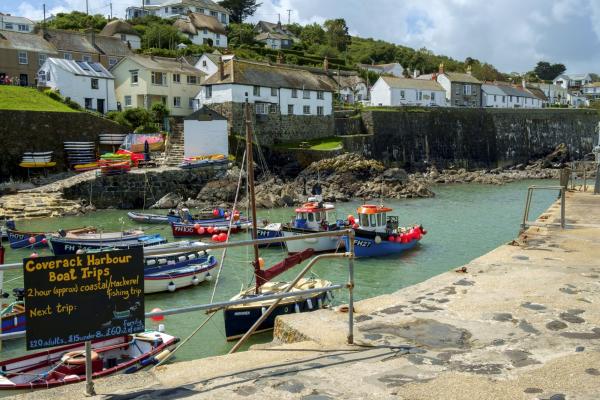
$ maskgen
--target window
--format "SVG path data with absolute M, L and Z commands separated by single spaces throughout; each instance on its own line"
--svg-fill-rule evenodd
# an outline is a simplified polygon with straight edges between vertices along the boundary
M 94 89 L 98 89 L 99 87 L 99 80 L 95 78 L 91 78 L 91 88 Z
M 400 92 L 400 97 L 401 99 L 405 99 L 405 92 L 406 91 L 402 90 Z
M 203 34 L 206 35 L 208 34 L 208 30 L 205 28 L 203 28 Z
M 220 46 L 220 41 L 218 38 L 215 43 L 216 46 Z
M 308 222 L 314 222 L 315 218 L 313 217 L 315 217 L 313 213 L 308 213 Z
M 217 40 L 218 39 L 220 39 L 220 35 L 218 32 L 216 35 Z
M 308 90 L 303 90 L 303 98 L 306 99 L 310 99 L 310 91 Z
M 177 96 L 174 96 L 173 99 L 173 106 L 176 108 L 180 108 L 181 106 L 181 97 Z
M 111 67 L 115 65 L 116 65 L 116 64 L 118 60 L 115 58 L 109 58 L 108 61 L 109 67 Z
M 173 83 L 180 83 L 180 74 L 173 74 Z
M 218 12 L 214 11 L 210 11 L 210 15 L 216 18 L 218 17 Z
M 360 226 L 367 227 L 369 226 L 368 214 L 359 214 L 359 222 Z
M 131 107 L 132 105 L 132 97 L 129 95 L 125 96 L 124 97 L 124 101 L 125 107 Z
M 422 99 L 422 93 L 421 91 L 417 91 L 417 100 L 421 101 Z
M 88 55 L 84 55 L 83 57 L 82 55 L 82 61 L 87 62 L 92 62 L 92 57 Z
M 207 85 L 209 86 L 205 86 L 205 98 L 207 98 L 207 99 L 212 97 L 212 85 Z
M 269 104 L 265 103 L 256 103 L 255 106 L 255 113 L 258 115 L 264 115 L 268 114 L 269 110 Z
M 85 105 L 85 109 L 92 109 L 92 105 L 93 99 L 91 98 L 86 98 L 84 99 Z
M 509 102 L 512 102 L 514 100 L 512 98 L 514 97 L 511 95 L 509 95 Z
M 303 114 L 310 114 L 310 106 L 308 105 L 304 105 L 303 108 Z
M 277 89 L 275 88 L 271 88 L 271 96 L 277 96 Z
M 23 32 L 28 32 L 29 30 L 29 26 L 25 24 L 18 24 L 18 31 Z
M 497 95 L 493 95 L 493 100 L 495 103 L 497 99 Z
M 260 96 L 260 86 L 253 86 L 253 95 L 256 96 Z
M 139 81 L 138 78 L 138 71 L 136 70 L 132 70 L 134 71 L 130 71 L 131 77 L 130 75 L 131 84 L 133 85 L 137 85 Z
M 297 98 L 298 96 L 297 89 L 292 89 L 291 97 L 293 98 Z
M 324 99 L 324 92 L 322 91 L 317 91 L 317 99 L 322 100 Z
M 374 214 L 370 214 L 370 217 L 371 227 L 375 227 L 377 226 L 376 223 L 376 216 Z
M 6 23 L 5 24 L 4 23 L 5 29 L 12 30 L 14 29 L 13 24 L 14 23 Z
M 506 102 L 506 98 L 503 94 L 502 98 L 502 102 L 505 103 Z
M 205 67 L 207 66 L 207 64 L 206 60 L 203 60 L 202 62 L 202 66 Z
M 470 95 L 472 94 L 471 85 L 464 85 L 463 88 L 463 94 L 466 95 Z
M 435 102 L 435 92 L 431 92 L 430 97 L 431 102 Z
M 193 110 L 194 106 L 195 99 L 194 97 L 190 97 L 188 101 L 188 108 L 192 108 Z
M 381 226 L 382 224 L 381 215 L 379 212 L 377 215 L 377 226 Z
M 39 54 L 39 66 L 42 66 L 45 62 L 47 58 L 47 55 L 45 54 Z
M 152 72 L 151 79 L 152 84 L 157 85 L 161 85 L 166 86 L 166 73 L 160 72 Z
M 28 53 L 25 51 L 19 51 L 18 54 L 18 58 L 19 64 L 28 64 Z
M 322 106 L 317 106 L 317 115 L 322 116 L 324 115 L 324 107 Z
M 66 60 L 72 60 L 72 54 L 67 52 L 66 51 L 63 55 L 63 58 Z
M 288 104 L 287 109 L 287 114 L 289 115 L 293 115 L 294 113 L 294 105 L 292 104 Z
M 187 84 L 192 85 L 196 85 L 197 83 L 197 77 L 195 76 L 187 76 Z
M 456 85 L 455 90 L 456 88 L 455 93 L 456 95 L 460 95 L 460 85 Z
M 51 81 L 51 75 L 50 71 L 47 71 L 45 76 L 46 80 L 47 81 Z
M 196 7 L 196 12 L 204 14 L 204 9 Z
M 165 13 L 168 13 L 169 12 L 169 8 L 167 7 L 165 7 L 164 10 Z
M 221 14 L 221 21 L 223 24 L 227 24 L 227 18 L 226 14 Z
M 126 42 L 127 40 L 126 34 L 120 34 L 120 37 L 121 41 Z

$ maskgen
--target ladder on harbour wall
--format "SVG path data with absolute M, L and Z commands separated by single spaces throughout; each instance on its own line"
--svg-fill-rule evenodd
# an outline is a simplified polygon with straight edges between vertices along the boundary
M 567 183 L 565 184 L 570 190 L 588 192 L 588 183 L 591 183 L 593 174 L 595 175 L 594 184 L 594 194 L 600 194 L 600 181 L 599 177 L 600 167 L 600 163 L 596 161 L 573 161 L 569 170 L 570 172 Z M 578 180 L 582 180 L 582 182 L 577 182 Z M 560 184 L 563 185 L 562 179 Z

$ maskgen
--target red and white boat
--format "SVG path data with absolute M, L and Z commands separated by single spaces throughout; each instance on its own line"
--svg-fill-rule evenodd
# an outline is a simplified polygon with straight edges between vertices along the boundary
M 83 343 L 79 343 L 50 349 L 39 352 L 0 362 L 0 394 L 3 395 L 48 388 L 85 381 L 85 352 Z M 159 331 L 148 331 L 143 333 L 121 336 L 108 339 L 97 340 L 92 342 L 92 375 L 93 379 L 99 378 L 122 372 L 127 373 L 135 372 L 149 365 L 155 364 L 166 357 L 180 339 Z

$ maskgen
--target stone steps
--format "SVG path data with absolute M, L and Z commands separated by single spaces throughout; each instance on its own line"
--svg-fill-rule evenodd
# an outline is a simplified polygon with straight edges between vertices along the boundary
M 79 203 L 69 200 L 63 198 L 62 193 L 54 192 L 45 193 L 39 192 L 22 192 L 12 195 L 7 195 L 0 198 L 0 219 L 20 219 L 61 216 L 67 214 L 75 214 L 81 211 L 82 207 Z

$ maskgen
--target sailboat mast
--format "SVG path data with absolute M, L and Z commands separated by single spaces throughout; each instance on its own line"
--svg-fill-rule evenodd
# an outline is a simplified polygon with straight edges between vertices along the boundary
M 248 99 L 246 99 L 244 111 L 246 134 L 246 153 L 247 167 L 248 183 L 250 202 L 252 226 L 252 240 L 257 240 L 257 224 L 255 198 L 254 176 L 253 161 L 253 156 L 252 135 L 253 137 L 252 127 L 249 114 L 249 108 Z M 263 283 L 260 277 L 260 268 L 258 244 L 253 244 L 254 252 L 254 263 L 253 261 L 256 283 L 256 294 L 260 294 L 260 287 Z

